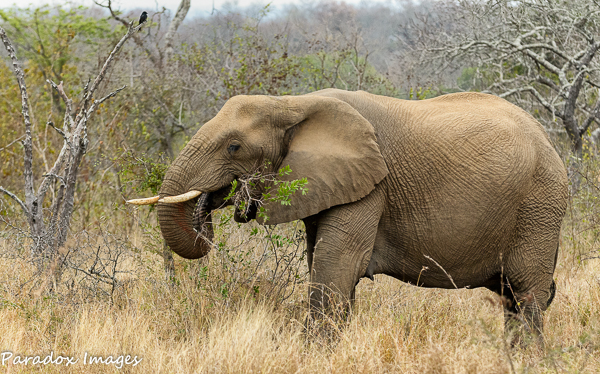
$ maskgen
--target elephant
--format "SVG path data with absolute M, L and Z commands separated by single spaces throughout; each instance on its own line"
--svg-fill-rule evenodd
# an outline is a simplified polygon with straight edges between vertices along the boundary
M 310 310 L 330 313 L 334 297 L 351 302 L 355 296 L 355 288 L 361 278 L 384 274 L 419 286 L 451 289 L 484 287 L 505 297 L 505 328 L 510 329 L 518 318 L 536 336 L 541 337 L 544 312 L 553 300 L 556 286 L 553 277 L 556 266 L 561 225 L 567 203 L 568 180 L 565 168 L 543 127 L 528 113 L 505 100 L 492 95 L 471 92 L 450 94 L 424 100 L 404 100 L 357 91 L 326 89 L 298 96 L 236 96 L 229 99 L 215 117 L 201 127 L 167 170 L 159 195 L 154 198 L 164 239 L 171 249 L 184 258 L 193 259 L 205 256 L 211 249 L 212 228 L 210 222 L 211 212 L 223 205 L 233 182 L 260 165 L 270 165 L 270 172 L 289 165 L 291 173 L 281 178 L 288 181 L 304 178 L 308 181 L 306 194 L 293 194 L 290 206 L 270 201 L 262 201 L 267 216 L 256 215 L 256 207 L 236 208 L 235 218 L 239 223 L 254 219 L 263 224 L 271 225 L 302 219 L 306 229 Z

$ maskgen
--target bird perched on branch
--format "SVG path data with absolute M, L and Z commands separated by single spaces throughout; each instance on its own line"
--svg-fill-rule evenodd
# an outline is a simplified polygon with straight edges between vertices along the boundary
M 143 11 L 140 16 L 139 18 L 138 25 L 140 25 L 145 22 L 146 22 L 147 18 L 147 14 L 148 15 L 146 11 Z

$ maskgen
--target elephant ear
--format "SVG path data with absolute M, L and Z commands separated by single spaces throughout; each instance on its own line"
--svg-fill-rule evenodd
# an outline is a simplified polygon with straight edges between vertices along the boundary
M 284 130 L 291 136 L 287 153 L 279 165 L 282 168 L 289 165 L 291 173 L 278 178 L 285 181 L 307 178 L 308 182 L 306 195 L 298 191 L 291 195 L 291 205 L 283 205 L 278 201 L 268 201 L 263 206 L 266 210 L 267 221 L 262 216 L 257 219 L 264 224 L 276 224 L 304 218 L 318 213 L 333 206 L 354 202 L 369 194 L 387 174 L 388 170 L 379 149 L 373 126 L 350 105 L 335 98 L 310 95 L 311 96 L 290 96 L 280 98 L 272 117 L 275 121 L 275 125 Z M 278 188 L 274 187 L 269 191 L 271 196 L 276 196 Z

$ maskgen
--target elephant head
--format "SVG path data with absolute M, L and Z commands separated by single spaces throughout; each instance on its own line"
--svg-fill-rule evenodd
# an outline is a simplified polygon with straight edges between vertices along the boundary
M 290 206 L 275 202 L 264 201 L 268 219 L 257 217 L 261 224 L 275 224 L 305 218 L 333 206 L 353 202 L 369 194 L 388 172 L 377 143 L 373 126 L 351 106 L 335 98 L 312 95 L 279 97 L 261 96 L 237 96 L 230 99 L 215 117 L 200 128 L 168 169 L 161 188 L 158 209 L 159 221 L 165 241 L 173 251 L 185 258 L 199 258 L 205 256 L 211 248 L 212 229 L 209 217 L 211 211 L 222 205 L 233 181 L 265 164 L 271 165 L 271 172 L 289 164 L 292 173 L 280 178 L 284 180 L 307 178 L 307 194 L 293 194 Z

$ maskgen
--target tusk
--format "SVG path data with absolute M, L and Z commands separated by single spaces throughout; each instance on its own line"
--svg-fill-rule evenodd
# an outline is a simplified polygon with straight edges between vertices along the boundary
M 178 203 L 187 201 L 192 199 L 202 194 L 202 191 L 192 190 L 188 192 L 180 195 L 175 196 L 171 196 L 162 198 L 158 201 L 162 203 Z
M 149 205 L 154 204 L 158 202 L 160 197 L 158 196 L 154 196 L 154 197 L 138 199 L 134 199 L 126 201 L 127 204 L 140 205 Z

